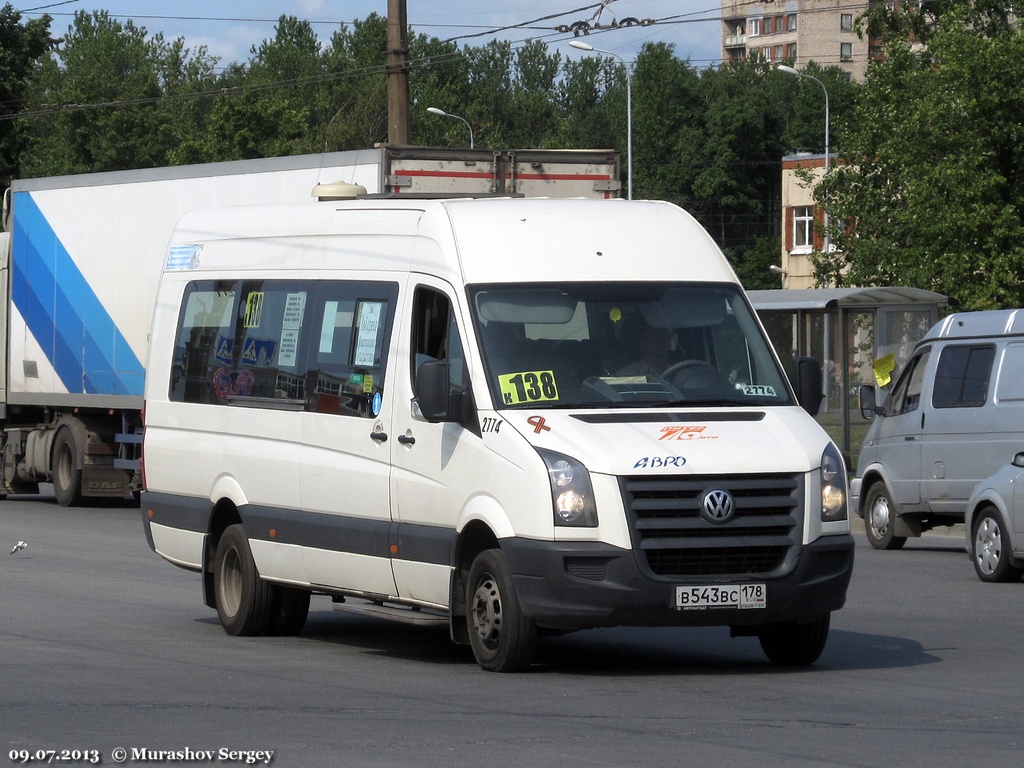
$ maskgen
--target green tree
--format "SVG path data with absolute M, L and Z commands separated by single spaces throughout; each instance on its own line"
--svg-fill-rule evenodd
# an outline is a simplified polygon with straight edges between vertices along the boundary
M 416 35 L 410 42 L 411 73 L 410 78 L 411 104 L 411 134 L 413 143 L 426 146 L 466 146 L 467 130 L 459 121 L 441 118 L 426 112 L 427 107 L 436 107 L 460 116 L 471 101 L 469 83 L 469 62 L 467 56 L 456 44 Z
M 706 135 L 707 102 L 702 93 L 704 82 L 699 71 L 675 56 L 672 45 L 658 43 L 645 45 L 637 57 L 633 79 L 634 197 L 670 200 L 687 208 L 696 215 L 700 215 L 697 197 L 693 194 L 693 184 L 702 156 L 701 148 Z
M 1024 300 L 1024 210 L 1024 154 L 1020 150 L 1024 129 L 1024 40 L 1018 23 L 973 25 L 977 8 L 967 2 L 958 9 L 948 3 L 929 32 L 927 54 L 899 39 L 887 44 L 885 62 L 872 65 L 841 150 L 844 162 L 817 191 L 819 202 L 829 205 L 832 241 L 845 257 L 846 281 L 860 285 L 909 285 L 945 293 L 955 308 L 974 309 L 1019 306 Z
M 169 165 L 173 147 L 180 139 L 179 110 L 166 97 L 195 91 L 206 83 L 214 63 L 201 51 L 192 59 L 182 40 L 169 43 L 159 34 L 150 39 L 145 28 L 135 27 L 130 21 L 123 24 L 102 11 L 94 13 L 78 12 L 57 51 L 43 61 L 31 95 L 33 106 L 53 109 L 53 113 L 33 119 L 31 142 L 21 158 L 23 175 L 42 176 Z
M 276 25 L 274 38 L 252 47 L 250 63 L 231 67 L 221 76 L 218 86 L 230 92 L 213 100 L 204 133 L 192 136 L 196 154 L 207 160 L 231 160 L 299 154 L 314 151 L 316 138 L 309 132 L 317 110 L 324 72 L 319 42 L 310 24 L 293 16 L 282 15 Z
M 769 269 L 773 265 L 778 265 L 781 251 L 781 239 L 777 236 L 763 236 L 758 238 L 748 247 L 737 253 L 731 248 L 726 251 L 744 287 L 749 290 L 763 290 L 780 288 L 780 275 Z
M 604 62 L 593 57 L 586 57 L 578 61 L 568 59 L 564 62 L 562 75 L 555 95 L 559 108 L 553 137 L 555 146 L 581 148 L 610 148 L 615 146 L 612 123 L 614 116 L 610 114 L 604 97 L 607 90 L 605 86 L 609 80 Z
M 325 56 L 325 68 L 333 76 L 326 90 L 325 111 L 319 116 L 317 124 L 312 127 L 317 136 L 320 147 L 332 150 L 362 149 L 388 140 L 387 85 L 387 19 L 377 14 L 372 14 L 365 19 L 343 27 L 333 34 Z M 416 82 L 413 78 L 410 89 L 411 93 Z M 410 40 L 410 49 L 418 44 Z
M 0 9 L 0 179 L 6 181 L 19 175 L 19 158 L 27 140 L 25 121 L 14 117 L 23 109 L 32 74 L 38 60 L 56 44 L 49 36 L 50 17 L 45 15 L 21 25 L 21 14 L 12 7 L 9 2 Z

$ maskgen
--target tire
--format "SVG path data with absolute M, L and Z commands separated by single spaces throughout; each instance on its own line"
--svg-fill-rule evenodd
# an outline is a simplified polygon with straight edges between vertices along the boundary
M 279 636 L 293 636 L 299 634 L 304 626 L 308 615 L 311 593 L 307 590 L 275 584 L 272 588 L 273 593 L 271 615 L 267 634 Z
M 865 515 L 864 519 L 866 535 L 872 547 L 878 550 L 897 550 L 903 547 L 906 542 L 906 537 L 895 536 L 895 505 L 889 496 L 883 482 L 876 482 L 870 487 L 866 499 Z
M 981 510 L 973 525 L 971 540 L 971 557 L 978 577 L 985 582 L 1006 582 L 1019 581 L 1023 570 L 1012 563 L 1010 555 L 1012 547 L 1010 537 L 1001 516 L 994 507 L 989 506 Z
M 537 632 L 535 624 L 522 613 L 507 561 L 499 549 L 482 551 L 475 559 L 470 569 L 466 595 L 467 615 L 466 619 L 470 642 L 476 661 L 485 671 L 502 672 L 520 671 L 531 664 L 536 650 Z
M 255 636 L 265 634 L 269 628 L 273 617 L 273 606 L 274 586 L 261 579 L 255 565 L 244 529 L 240 523 L 226 528 L 218 543 L 214 561 L 214 595 L 218 615 L 224 629 L 231 636 Z
M 761 631 L 758 636 L 763 651 L 770 661 L 779 666 L 793 667 L 810 665 L 819 658 L 826 644 L 830 626 L 830 614 L 826 614 L 812 623 L 798 623 L 794 622 L 772 625 Z
M 82 501 L 82 473 L 78 466 L 78 447 L 72 431 L 66 428 L 62 428 L 58 432 L 54 442 L 52 466 L 52 480 L 56 498 L 60 506 L 67 507 L 80 505 Z

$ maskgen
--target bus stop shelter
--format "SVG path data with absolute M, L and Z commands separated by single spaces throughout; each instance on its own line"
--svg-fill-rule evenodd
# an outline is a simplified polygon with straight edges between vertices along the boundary
M 862 383 L 888 388 L 891 379 L 878 379 L 873 364 L 891 355 L 894 366 L 892 380 L 902 370 L 917 342 L 938 319 L 941 309 L 947 306 L 948 298 L 939 293 L 907 287 L 754 290 L 747 293 L 783 363 L 803 355 L 822 361 L 824 400 L 817 419 L 833 438 L 852 468 L 868 425 L 859 415 L 857 391 Z M 851 410 L 857 413 L 856 421 L 851 422 Z

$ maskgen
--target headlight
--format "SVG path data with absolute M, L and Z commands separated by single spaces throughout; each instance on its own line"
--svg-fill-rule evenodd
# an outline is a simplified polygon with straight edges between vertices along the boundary
M 847 496 L 847 479 L 844 462 L 841 455 L 834 445 L 830 443 L 825 449 L 822 456 L 820 471 L 821 503 L 821 521 L 830 522 L 848 519 Z
M 552 496 L 554 519 L 555 526 L 594 527 L 598 525 L 597 511 L 588 471 L 576 460 L 564 455 L 541 449 L 537 450 L 547 467 Z

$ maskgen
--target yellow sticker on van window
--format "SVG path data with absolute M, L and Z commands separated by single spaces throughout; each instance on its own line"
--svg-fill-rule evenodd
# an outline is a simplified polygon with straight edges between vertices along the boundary
M 891 374 L 896 366 L 894 356 L 891 354 L 876 360 L 872 363 L 872 367 L 878 386 L 883 387 L 889 384 L 891 380 Z
M 263 292 L 250 292 L 246 299 L 246 307 L 244 321 L 244 328 L 258 328 L 260 324 L 265 293 Z
M 524 403 L 546 401 L 557 401 L 559 397 L 555 377 L 553 371 L 535 371 L 521 372 L 499 375 L 498 379 L 504 405 L 514 405 Z

